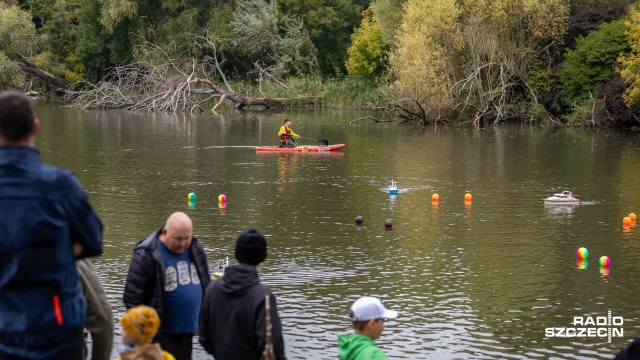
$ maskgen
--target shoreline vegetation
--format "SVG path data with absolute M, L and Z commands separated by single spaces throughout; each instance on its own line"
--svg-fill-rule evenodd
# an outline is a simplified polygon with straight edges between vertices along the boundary
M 300 0 L 159 0 L 123 0 L 108 2 L 93 0 L 6 0 L 0 4 L 0 90 L 62 94 L 70 107 L 141 111 L 192 112 L 214 111 L 224 102 L 244 111 L 267 108 L 320 107 L 378 110 L 386 117 L 423 126 L 443 124 L 471 124 L 481 127 L 508 121 L 518 121 L 563 126 L 640 128 L 640 4 L 627 0 L 499 0 L 490 5 L 482 0 L 346 0 L 311 2 Z

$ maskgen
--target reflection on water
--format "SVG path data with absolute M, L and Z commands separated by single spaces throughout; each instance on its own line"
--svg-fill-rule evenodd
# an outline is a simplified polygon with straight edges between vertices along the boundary
M 353 301 L 363 295 L 379 296 L 389 308 L 400 311 L 398 318 L 388 322 L 379 343 L 390 358 L 418 359 L 449 358 L 608 358 L 640 332 L 636 289 L 640 279 L 640 242 L 634 228 L 620 229 L 621 214 L 640 211 L 640 163 L 638 138 L 608 130 L 595 132 L 578 129 L 545 130 L 533 127 L 507 126 L 485 130 L 436 128 L 423 131 L 408 127 L 347 124 L 354 114 L 330 111 L 279 114 L 263 113 L 236 113 L 219 117 L 191 118 L 183 115 L 88 112 L 39 107 L 42 129 L 38 141 L 45 162 L 71 169 L 80 178 L 105 225 L 104 256 L 94 261 L 117 318 L 123 313 L 122 291 L 134 244 L 162 225 L 171 211 L 187 211 L 194 221 L 194 235 L 202 242 L 211 263 L 228 256 L 232 263 L 236 236 L 248 227 L 257 226 L 268 238 L 269 252 L 260 279 L 275 292 L 284 327 L 288 357 L 295 359 L 335 359 L 337 354 L 337 335 L 351 331 L 345 315 Z M 568 326 L 573 316 L 601 316 L 610 310 L 625 317 L 625 338 L 613 338 L 611 343 L 599 338 L 546 338 L 545 327 Z M 253 146 L 274 144 L 283 116 L 295 118 L 299 133 L 348 144 L 344 151 L 325 153 L 256 153 Z M 540 202 L 550 189 L 570 188 L 592 202 L 589 206 L 547 207 Z M 614 260 L 609 270 L 575 263 L 575 250 L 584 245 L 595 259 L 605 254 Z M 401 193 L 392 199 L 387 191 L 391 178 L 399 182 Z M 183 202 L 189 192 L 197 193 L 198 205 Z M 207 358 L 196 341 L 194 359 Z M 220 207 L 218 195 L 227 194 L 229 201 Z M 393 219 L 393 231 L 385 231 L 385 220 Z M 473 204 L 463 202 L 466 192 L 473 193 Z M 361 227 L 353 224 L 358 214 L 365 219 Z M 441 198 L 437 204 L 430 199 L 436 191 Z
M 577 205 L 569 205 L 565 204 L 561 205 L 557 204 L 545 204 L 544 207 L 546 213 L 550 215 L 560 215 L 564 214 L 567 215 L 571 215 L 574 211 Z

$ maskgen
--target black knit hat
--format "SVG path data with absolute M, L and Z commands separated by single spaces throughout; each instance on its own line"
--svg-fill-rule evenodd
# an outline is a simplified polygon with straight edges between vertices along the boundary
M 238 238 L 236 243 L 235 256 L 238 262 L 251 265 L 256 265 L 261 263 L 266 259 L 267 253 L 267 244 L 265 238 L 257 229 L 253 228 L 243 232 Z

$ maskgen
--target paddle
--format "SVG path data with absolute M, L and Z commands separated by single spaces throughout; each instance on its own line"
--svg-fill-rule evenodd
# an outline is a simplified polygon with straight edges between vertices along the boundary
M 315 141 L 321 144 L 322 145 L 327 146 L 329 145 L 329 141 L 327 140 L 319 140 L 305 137 L 299 136 L 301 138 Z

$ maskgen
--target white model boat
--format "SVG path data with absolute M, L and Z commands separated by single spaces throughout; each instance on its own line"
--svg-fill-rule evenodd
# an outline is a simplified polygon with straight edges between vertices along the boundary
M 389 189 L 389 193 L 392 195 L 397 195 L 399 191 L 397 187 L 397 183 L 396 182 L 392 180 Z
M 224 273 L 224 269 L 228 266 L 229 266 L 229 259 L 227 256 L 225 259 L 221 259 L 216 262 L 218 263 L 214 266 L 213 277 L 215 278 L 219 278 L 223 277 Z
M 570 205 L 579 204 L 580 200 L 575 198 L 572 193 L 572 192 L 566 190 L 559 194 L 554 194 L 553 196 L 543 199 L 544 203 L 547 204 L 565 204 Z

